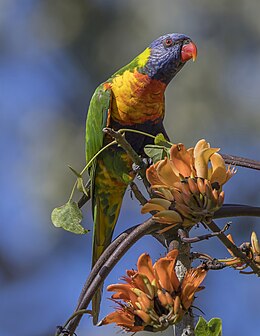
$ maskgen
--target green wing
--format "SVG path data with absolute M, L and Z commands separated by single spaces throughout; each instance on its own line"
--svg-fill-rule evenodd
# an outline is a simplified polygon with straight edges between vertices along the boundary
M 108 112 L 110 107 L 111 99 L 111 88 L 104 89 L 104 83 L 102 83 L 95 91 L 90 102 L 86 123 L 86 162 L 88 163 L 97 152 L 102 148 L 104 135 L 102 129 L 107 126 Z
M 93 231 L 93 242 L 92 267 L 109 244 L 110 244 L 119 213 L 126 188 L 128 184 L 123 178 L 124 174 L 128 174 L 131 168 L 131 163 L 128 157 L 122 149 L 115 147 L 109 150 L 102 152 L 92 164 L 90 168 L 91 187 L 92 207 L 94 224 Z M 91 160 L 96 153 L 102 148 L 104 140 L 103 129 L 109 122 L 109 109 L 111 105 L 112 96 L 109 82 L 99 86 L 96 90 L 91 100 L 86 123 L 86 159 L 87 163 Z M 96 292 L 92 300 L 93 323 L 96 324 L 98 321 L 103 283 Z

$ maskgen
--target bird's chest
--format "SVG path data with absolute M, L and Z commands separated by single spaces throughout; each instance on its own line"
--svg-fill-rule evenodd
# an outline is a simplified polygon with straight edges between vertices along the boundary
M 159 81 L 149 78 L 147 75 L 141 74 L 137 71 L 131 72 L 126 70 L 123 74 L 114 78 L 112 84 L 112 91 L 111 116 L 112 120 L 123 125 L 130 125 L 141 124 L 149 121 L 154 122 L 162 120 L 164 116 L 164 92 L 167 85 Z

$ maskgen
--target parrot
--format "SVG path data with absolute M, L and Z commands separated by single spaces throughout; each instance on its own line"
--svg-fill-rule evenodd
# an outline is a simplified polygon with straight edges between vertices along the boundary
M 186 35 L 177 33 L 169 33 L 156 39 L 141 53 L 128 64 L 116 72 L 107 80 L 97 87 L 90 101 L 86 122 L 86 162 L 88 163 L 101 148 L 114 140 L 108 134 L 104 134 L 103 129 L 108 126 L 114 130 L 126 128 L 146 132 L 155 136 L 161 132 L 168 141 L 169 139 L 163 125 L 165 110 L 165 101 L 164 94 L 167 86 L 176 74 L 180 71 L 187 61 L 191 59 L 195 60 L 197 55 L 197 48 L 194 42 Z M 121 147 L 113 145 L 99 155 L 91 164 L 89 171 L 91 182 L 92 211 L 94 224 L 93 235 L 92 267 L 106 248 L 111 242 L 113 233 L 119 214 L 125 192 L 131 180 L 135 175 L 132 168 L 133 163 Z M 126 132 L 125 137 L 137 154 L 144 155 L 143 147 L 153 142 L 152 138 L 135 133 Z M 92 313 L 94 325 L 98 322 L 102 290 L 102 285 L 92 298 Z

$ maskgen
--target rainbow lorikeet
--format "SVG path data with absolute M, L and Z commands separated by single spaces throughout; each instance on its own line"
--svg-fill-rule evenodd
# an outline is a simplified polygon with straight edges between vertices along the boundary
M 165 109 L 164 93 L 167 86 L 172 79 L 180 70 L 188 60 L 196 58 L 197 51 L 195 45 L 187 35 L 174 33 L 162 36 L 155 40 L 140 54 L 129 63 L 114 74 L 106 81 L 97 87 L 91 100 L 86 121 L 86 163 L 104 146 L 113 140 L 101 130 L 105 127 L 110 127 L 116 130 L 124 128 L 139 130 L 155 135 L 161 133 L 168 139 L 163 124 Z M 93 265 L 111 241 L 114 228 L 118 217 L 124 194 L 132 174 L 132 162 L 122 148 L 114 146 L 101 153 L 91 166 L 90 173 L 92 184 L 92 203 L 94 223 L 93 244 L 93 255 L 92 259 Z M 126 133 L 126 139 L 138 154 L 142 155 L 144 146 L 152 142 L 151 138 L 135 133 Z M 93 323 L 97 322 L 101 297 L 101 289 L 92 300 L 93 316 Z

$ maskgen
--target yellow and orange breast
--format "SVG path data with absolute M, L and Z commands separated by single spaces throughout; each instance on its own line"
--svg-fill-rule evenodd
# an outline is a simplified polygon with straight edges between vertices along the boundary
M 112 95 L 111 116 L 113 120 L 123 125 L 130 125 L 143 123 L 147 121 L 154 121 L 163 118 L 164 114 L 164 92 L 167 85 L 155 79 L 150 79 L 147 75 L 141 74 L 136 70 L 133 72 L 127 70 L 121 75 L 114 77 L 112 83 Z

